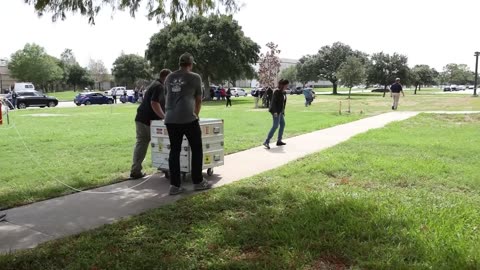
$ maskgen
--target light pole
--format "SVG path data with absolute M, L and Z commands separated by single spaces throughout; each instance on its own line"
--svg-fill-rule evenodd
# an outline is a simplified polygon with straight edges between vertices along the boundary
M 474 91 L 474 96 L 477 96 L 477 89 L 478 73 L 478 60 L 480 53 L 480 52 L 475 52 L 474 56 L 476 57 L 475 74 Z

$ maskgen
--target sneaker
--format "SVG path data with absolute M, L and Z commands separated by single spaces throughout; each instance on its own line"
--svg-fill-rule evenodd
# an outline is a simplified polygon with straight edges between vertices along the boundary
M 169 194 L 172 195 L 177 195 L 182 193 L 186 190 L 185 189 L 181 187 L 177 187 L 173 185 L 170 186 Z
M 146 173 L 139 172 L 141 173 L 131 173 L 130 176 L 131 179 L 137 179 L 144 178 L 146 175 Z
M 270 149 L 269 143 L 265 142 L 264 141 L 263 145 L 266 149 Z
M 279 146 L 283 146 L 287 144 L 281 141 L 278 141 L 276 145 Z
M 194 190 L 198 191 L 201 190 L 206 190 L 211 188 L 212 187 L 210 183 L 205 179 L 200 183 L 198 184 L 194 184 Z

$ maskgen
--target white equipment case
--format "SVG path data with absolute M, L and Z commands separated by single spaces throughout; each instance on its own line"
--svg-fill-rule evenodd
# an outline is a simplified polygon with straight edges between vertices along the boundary
M 203 156 L 203 170 L 206 169 L 209 176 L 213 175 L 213 168 L 224 164 L 224 127 L 222 119 L 200 119 L 199 122 L 202 134 Z M 168 132 L 163 120 L 151 121 L 151 144 L 152 148 L 151 152 L 152 156 L 152 166 L 157 168 L 165 173 L 168 179 L 169 164 L 170 140 L 169 142 Z M 186 174 L 191 172 L 191 150 L 187 139 L 184 135 L 180 157 L 180 170 L 185 180 Z

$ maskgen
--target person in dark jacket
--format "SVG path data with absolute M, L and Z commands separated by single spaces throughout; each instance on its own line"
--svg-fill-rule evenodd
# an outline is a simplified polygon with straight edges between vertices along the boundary
M 159 75 L 159 79 L 154 81 L 148 86 L 141 104 L 137 107 L 137 113 L 135 118 L 136 132 L 136 143 L 134 148 L 132 165 L 131 167 L 130 178 L 137 179 L 145 177 L 147 175 L 142 170 L 142 163 L 146 156 L 151 139 L 150 126 L 152 120 L 159 120 L 165 118 L 165 106 L 166 101 L 164 85 L 166 78 L 171 72 L 169 69 L 163 69 Z
M 272 99 L 273 93 L 273 89 L 269 87 L 266 91 L 266 107 L 269 108 L 270 108 L 270 104 Z
M 228 90 L 226 92 L 226 97 L 227 101 L 226 103 L 226 107 L 230 106 L 231 107 L 232 105 L 231 100 L 232 92 L 231 94 L 231 90 L 229 87 Z
M 267 136 L 267 138 L 263 144 L 267 149 L 271 149 L 269 145 L 270 141 L 273 137 L 277 129 L 280 127 L 278 134 L 277 146 L 281 146 L 286 145 L 282 140 L 285 124 L 284 115 L 285 117 L 285 110 L 287 99 L 286 90 L 289 84 L 289 81 L 283 79 L 279 81 L 277 90 L 273 92 L 273 95 L 269 110 L 272 115 L 273 119 L 273 124 L 271 129 Z

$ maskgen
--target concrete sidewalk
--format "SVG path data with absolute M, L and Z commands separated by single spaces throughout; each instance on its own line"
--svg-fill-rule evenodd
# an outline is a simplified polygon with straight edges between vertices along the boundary
M 155 174 L 144 184 L 132 189 L 128 188 L 142 182 L 142 180 L 131 180 L 95 189 L 89 192 L 103 192 L 120 191 L 116 193 L 97 194 L 82 192 L 7 210 L 7 222 L 0 223 L 0 253 L 6 253 L 16 250 L 30 248 L 47 241 L 75 234 L 114 222 L 119 219 L 144 212 L 150 209 L 158 207 L 192 194 L 191 190 L 183 195 L 173 196 L 168 196 L 169 182 L 163 178 L 163 174 Z M 401 121 L 417 115 L 419 112 L 391 112 L 299 136 L 285 140 L 287 145 L 283 147 L 274 147 L 270 150 L 259 147 L 226 156 L 224 166 L 215 169 L 214 175 L 210 179 L 216 188 L 281 166 L 310 154 L 320 151 L 345 141 L 354 136 L 372 129 L 380 128 L 394 121 Z M 262 167 L 253 166 L 255 160 L 262 160 Z M 186 183 L 186 189 L 192 190 L 191 183 Z M 264 138 L 259 138 L 260 145 Z M 269 127 L 265 127 L 266 135 Z

